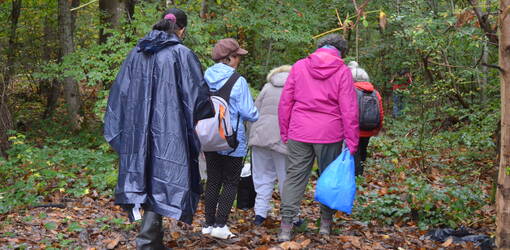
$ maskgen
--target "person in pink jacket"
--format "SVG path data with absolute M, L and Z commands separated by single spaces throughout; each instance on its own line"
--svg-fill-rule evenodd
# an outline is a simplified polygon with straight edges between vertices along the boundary
M 347 43 L 340 35 L 332 34 L 320 39 L 317 43 L 318 49 L 307 57 L 296 62 L 293 66 L 282 93 L 278 110 L 280 133 L 283 142 L 287 144 L 288 154 L 287 158 L 288 162 L 286 172 L 287 178 L 284 184 L 280 213 L 282 217 L 281 230 L 278 237 L 279 241 L 290 241 L 293 224 L 300 210 L 300 205 L 307 185 L 314 161 L 317 156 L 320 173 L 335 159 L 340 155 L 344 141 L 353 156 L 357 150 L 359 138 L 358 113 L 357 97 L 351 72 L 342 59 L 347 47 Z M 324 234 L 330 234 L 332 218 L 334 211 L 321 203 L 321 225 L 319 233 Z

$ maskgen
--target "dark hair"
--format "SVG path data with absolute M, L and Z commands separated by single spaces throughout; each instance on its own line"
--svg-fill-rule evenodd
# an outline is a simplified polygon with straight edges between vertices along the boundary
M 326 45 L 334 46 L 337 49 L 343 54 L 345 54 L 348 48 L 348 46 L 347 42 L 341 35 L 337 34 L 330 34 L 320 38 L 317 42 L 317 47 L 320 48 Z
M 170 34 L 175 33 L 176 31 L 181 29 L 187 26 L 187 16 L 184 11 L 181 10 L 176 8 L 173 8 L 168 10 L 162 15 L 162 19 L 157 22 L 152 28 L 153 30 L 157 30 L 164 31 Z M 168 14 L 172 14 L 176 17 L 176 21 L 175 23 L 170 20 L 163 18 Z
M 407 68 L 403 68 L 399 73 L 400 76 L 402 76 L 406 74 L 406 73 L 410 73 L 410 70 Z

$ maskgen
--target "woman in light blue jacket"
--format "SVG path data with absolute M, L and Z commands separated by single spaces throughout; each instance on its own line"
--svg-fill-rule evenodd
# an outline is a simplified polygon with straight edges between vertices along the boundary
M 244 121 L 254 122 L 258 120 L 259 114 L 254 104 L 246 79 L 242 76 L 238 78 L 233 87 L 230 95 L 229 108 L 231 124 L 237 132 L 238 147 L 233 151 L 205 152 L 207 171 L 207 181 L 205 193 L 205 211 L 206 223 L 202 230 L 202 234 L 209 234 L 214 237 L 226 239 L 236 236 L 231 233 L 226 223 L 236 195 L 241 172 L 243 165 L 243 159 L 247 153 L 247 139 L 245 133 Z M 223 86 L 233 74 L 241 61 L 241 56 L 249 53 L 240 47 L 236 40 L 229 38 L 217 41 L 212 53 L 212 58 L 217 63 L 206 70 L 204 77 L 212 92 L 217 91 L 223 87 Z

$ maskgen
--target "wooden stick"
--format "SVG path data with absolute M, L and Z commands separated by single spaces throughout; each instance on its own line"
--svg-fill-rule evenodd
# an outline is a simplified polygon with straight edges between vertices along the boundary
M 328 34 L 331 33 L 344 29 L 344 27 L 339 27 L 341 28 L 336 28 L 326 32 L 320 34 L 313 37 L 313 39 L 315 39 Z
M 82 5 L 75 8 L 70 9 L 70 11 L 75 11 L 79 9 L 87 6 L 93 3 L 99 1 L 97 0 L 93 0 L 87 3 Z
M 340 27 L 344 26 L 343 25 L 343 24 L 339 15 L 338 9 L 335 9 L 337 18 L 339 22 Z

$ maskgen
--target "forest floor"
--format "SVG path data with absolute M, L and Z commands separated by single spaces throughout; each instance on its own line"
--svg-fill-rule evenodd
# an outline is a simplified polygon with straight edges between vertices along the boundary
M 283 243 L 277 242 L 280 221 L 277 216 L 279 212 L 279 195 L 275 192 L 272 216 L 261 226 L 253 226 L 253 210 L 245 211 L 233 208 L 229 222 L 230 230 L 239 237 L 229 240 L 218 240 L 200 233 L 204 221 L 203 202 L 200 203 L 192 225 L 164 218 L 165 245 L 174 249 L 327 249 L 479 249 L 472 243 L 454 243 L 451 239 L 444 242 L 437 242 L 426 237 L 427 231 L 436 227 L 431 226 L 426 230 L 418 225 L 420 219 L 434 225 L 453 225 L 448 222 L 454 220 L 456 226 L 468 226 L 473 233 L 494 236 L 495 228 L 495 206 L 489 198 L 495 174 L 494 159 L 489 151 L 475 151 L 470 148 L 451 148 L 449 143 L 431 139 L 429 152 L 422 152 L 409 143 L 411 137 L 405 136 L 395 142 L 388 138 L 371 142 L 372 162 L 365 172 L 363 180 L 358 187 L 355 208 L 361 208 L 352 217 L 342 213 L 335 214 L 332 236 L 318 236 L 319 218 L 319 205 L 313 198 L 314 183 L 317 175 L 313 174 L 301 207 L 301 217 L 306 220 L 305 226 L 296 231 L 292 241 Z M 16 207 L 6 213 L 0 213 L 0 249 L 134 249 L 136 236 L 140 226 L 139 222 L 129 223 L 125 212 L 113 202 L 112 193 L 114 183 L 99 191 L 93 187 L 94 182 L 89 179 L 84 196 L 73 196 L 68 193 L 51 192 L 41 200 L 42 204 L 57 203 L 62 207 Z M 45 122 L 38 125 L 30 125 L 31 130 L 29 136 L 36 146 L 26 148 L 42 155 L 40 161 L 51 160 L 60 164 L 54 170 L 58 172 L 80 169 L 62 181 L 70 185 L 67 189 L 80 184 L 80 179 L 86 179 L 95 174 L 104 182 L 116 167 L 112 163 L 104 170 L 94 172 L 85 172 L 69 159 L 63 160 L 53 157 L 65 157 L 76 158 L 78 153 L 87 151 L 72 151 L 67 155 L 62 156 L 54 152 L 90 146 L 92 152 L 96 152 L 100 162 L 105 159 L 97 140 L 104 143 L 98 133 L 84 133 L 80 137 L 62 130 L 62 126 L 54 125 L 50 126 Z M 66 144 L 50 144 L 45 141 L 36 142 L 45 136 L 56 141 L 66 139 Z M 49 144 L 56 156 L 48 157 L 46 151 L 36 151 Z M 33 173 L 29 171 L 22 175 L 16 175 L 20 183 Z M 11 190 L 14 195 L 9 198 L 19 200 L 23 192 Z M 5 193 L 0 193 L 0 208 L 2 204 Z M 82 161 L 88 167 L 89 160 L 85 157 Z M 42 179 L 50 188 L 51 180 Z M 401 134 L 412 134 L 406 130 Z M 369 221 L 362 222 L 363 217 Z M 30 190 L 39 188 L 34 186 Z
M 307 228 L 301 228 L 295 234 L 292 242 L 278 243 L 279 219 L 269 219 L 261 226 L 255 226 L 252 222 L 253 212 L 233 209 L 230 218 L 231 230 L 239 236 L 235 239 L 220 240 L 200 234 L 201 224 L 204 220 L 203 203 L 201 202 L 192 226 L 166 218 L 164 219 L 165 245 L 174 249 L 256 249 L 260 250 L 275 249 L 433 249 L 441 248 L 456 249 L 477 249 L 473 243 L 453 244 L 451 240 L 441 243 L 425 238 L 426 231 L 421 231 L 412 222 L 400 225 L 387 226 L 379 225 L 375 221 L 367 224 L 352 219 L 344 214 L 337 213 L 332 235 L 327 237 L 318 235 L 318 225 L 319 211 L 317 202 L 313 201 L 311 192 L 307 192 L 302 209 L 302 217 L 306 219 Z M 95 192 L 79 200 L 69 200 L 64 208 L 34 208 L 12 213 L 0 215 L 1 226 L 0 230 L 6 237 L 0 238 L 0 249 L 134 249 L 139 222 L 130 223 L 121 208 L 114 205 L 111 197 L 103 197 Z M 278 212 L 278 202 L 276 202 L 273 214 Z

